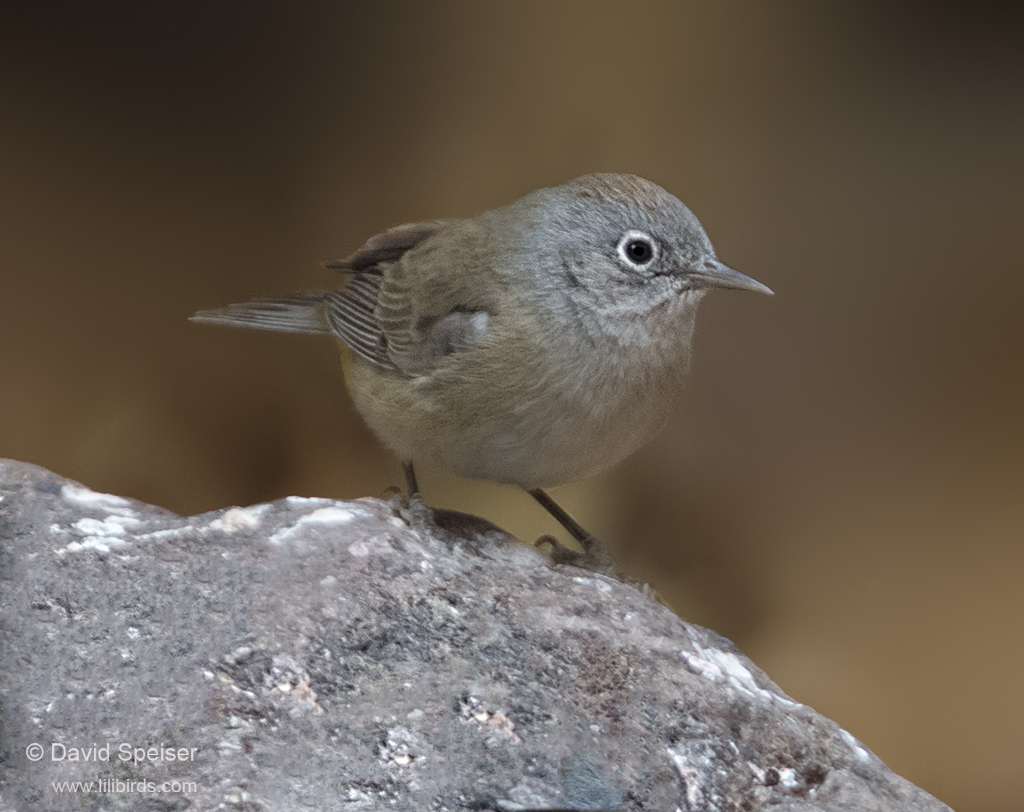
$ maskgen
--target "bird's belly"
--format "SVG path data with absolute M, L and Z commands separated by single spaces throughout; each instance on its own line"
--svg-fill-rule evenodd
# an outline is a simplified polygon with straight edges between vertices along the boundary
M 663 416 L 640 415 L 614 414 L 598 419 L 578 406 L 557 417 L 548 415 L 542 428 L 531 421 L 510 421 L 497 433 L 492 426 L 480 433 L 466 432 L 466 443 L 439 449 L 444 456 L 444 465 L 463 477 L 513 484 L 526 488 L 553 487 L 585 478 L 617 463 L 654 437 L 664 424 Z M 533 438 L 524 444 L 523 437 Z
M 415 382 L 391 380 L 379 377 L 351 382 L 354 401 L 373 431 L 402 459 L 429 464 L 463 477 L 532 488 L 556 486 L 584 478 L 618 462 L 655 436 L 667 421 L 682 375 L 647 376 L 637 382 L 580 373 L 579 379 L 546 379 L 542 371 L 521 367 L 502 376 L 486 375 L 486 381 L 501 383 L 484 387 L 473 376 Z

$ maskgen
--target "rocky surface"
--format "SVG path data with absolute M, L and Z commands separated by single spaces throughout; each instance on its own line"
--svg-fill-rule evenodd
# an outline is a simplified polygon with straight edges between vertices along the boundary
M 112 810 L 541 810 L 944 810 L 945 806 L 894 773 L 846 731 L 787 696 L 728 641 L 705 629 L 687 624 L 631 587 L 570 568 L 551 568 L 545 558 L 486 524 L 469 520 L 455 530 L 471 541 L 454 548 L 412 531 L 378 500 L 347 502 L 299 498 L 185 518 L 117 496 L 98 494 L 32 465 L 0 461 L 0 809 L 25 811 L 69 809 Z M 94 782 L 76 790 L 61 782 Z

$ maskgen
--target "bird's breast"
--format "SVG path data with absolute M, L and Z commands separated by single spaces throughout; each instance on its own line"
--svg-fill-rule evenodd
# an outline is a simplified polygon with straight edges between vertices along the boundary
M 626 343 L 590 338 L 564 330 L 554 332 L 523 319 L 503 320 L 500 314 L 490 320 L 486 339 L 463 351 L 453 353 L 431 373 L 414 378 L 381 380 L 370 370 L 362 370 L 367 380 L 353 381 L 355 402 L 377 434 L 403 459 L 430 463 L 460 476 L 528 487 L 550 487 L 575 481 L 613 465 L 653 438 L 666 422 L 679 393 L 688 363 L 688 334 L 671 340 Z

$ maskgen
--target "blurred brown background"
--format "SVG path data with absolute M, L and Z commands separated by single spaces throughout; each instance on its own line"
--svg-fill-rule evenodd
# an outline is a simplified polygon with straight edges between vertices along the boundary
M 774 288 L 775 298 L 714 291 L 701 307 L 694 370 L 674 421 L 661 440 L 600 477 L 555 492 L 611 548 L 624 567 L 656 584 L 681 615 L 731 637 L 791 695 L 839 721 L 898 771 L 962 812 L 1020 809 L 1024 584 L 1024 237 L 1024 90 L 1018 17 L 930 5 L 797 3 L 188 3 L 50 6 L 7 19 L 0 37 L 0 268 L 2 272 L 0 455 L 36 463 L 102 491 L 124 494 L 186 514 L 300 494 L 347 498 L 376 495 L 401 479 L 398 465 L 365 430 L 346 398 L 333 345 L 316 339 L 201 327 L 185 321 L 195 310 L 259 295 L 329 287 L 338 281 L 317 263 L 349 253 L 375 232 L 404 221 L 470 215 L 588 171 L 635 172 L 681 197 L 701 218 L 724 261 Z M 554 527 L 525 494 L 422 472 L 427 500 L 486 516 L 528 540 Z

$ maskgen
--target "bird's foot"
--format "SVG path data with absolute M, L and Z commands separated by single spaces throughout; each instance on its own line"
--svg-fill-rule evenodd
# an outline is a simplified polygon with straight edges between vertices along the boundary
M 500 529 L 486 521 L 470 515 L 449 510 L 431 507 L 423 503 L 417 493 L 407 500 L 398 489 L 394 488 L 389 500 L 395 514 L 420 536 L 432 538 L 442 542 L 449 550 L 464 549 L 474 555 L 483 556 L 482 546 L 490 541 L 490 534 L 506 535 Z
M 406 499 L 399 489 L 393 487 L 384 492 L 394 514 L 415 531 L 421 534 L 428 534 L 437 528 L 433 513 L 433 509 L 423 503 L 417 493 Z
M 534 547 L 548 547 L 550 557 L 555 564 L 573 566 L 617 578 L 623 580 L 622 574 L 615 566 L 610 556 L 597 539 L 591 536 L 581 543 L 584 549 L 580 552 L 565 546 L 549 535 L 543 535 L 534 542 Z
M 534 547 L 548 547 L 552 562 L 557 565 L 568 565 L 610 577 L 635 588 L 655 601 L 663 603 L 653 587 L 625 573 L 614 564 L 608 552 L 596 537 L 589 535 L 581 543 L 583 551 L 576 551 L 562 544 L 550 535 L 541 536 L 534 543 Z

